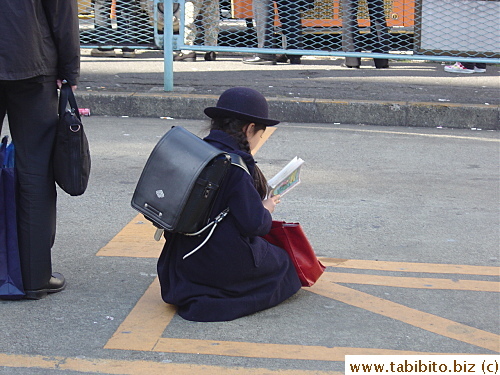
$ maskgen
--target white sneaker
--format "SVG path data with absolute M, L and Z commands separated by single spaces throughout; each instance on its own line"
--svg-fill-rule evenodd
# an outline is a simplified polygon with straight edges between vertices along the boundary
M 463 73 L 470 74 L 475 72 L 475 70 L 473 69 L 468 69 L 463 66 L 460 62 L 456 62 L 456 63 L 452 65 L 448 65 L 444 67 L 444 71 L 452 73 Z
M 474 68 L 474 72 L 477 73 L 482 73 L 486 72 L 486 69 L 484 68 L 478 68 L 476 65 Z

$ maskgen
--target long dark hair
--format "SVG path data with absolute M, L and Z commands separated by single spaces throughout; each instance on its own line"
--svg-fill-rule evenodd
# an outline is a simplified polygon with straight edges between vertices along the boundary
M 237 140 L 239 149 L 250 154 L 250 146 L 246 135 L 243 129 L 249 124 L 249 120 L 243 120 L 232 118 L 215 118 L 211 120 L 210 130 L 220 130 L 230 135 Z M 268 192 L 268 186 L 267 181 L 264 175 L 256 164 L 253 174 L 254 185 L 261 197 L 261 199 L 265 199 Z M 255 132 L 266 129 L 266 125 L 258 124 L 256 123 L 254 128 Z

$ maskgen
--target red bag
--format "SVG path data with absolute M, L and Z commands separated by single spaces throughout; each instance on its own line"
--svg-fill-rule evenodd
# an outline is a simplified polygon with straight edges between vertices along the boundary
M 310 287 L 317 281 L 324 271 L 325 268 L 317 258 L 314 251 L 303 230 L 299 223 L 288 223 L 280 221 L 273 221 L 271 230 L 268 234 L 262 237 L 270 243 L 286 250 L 292 260 L 302 285 Z

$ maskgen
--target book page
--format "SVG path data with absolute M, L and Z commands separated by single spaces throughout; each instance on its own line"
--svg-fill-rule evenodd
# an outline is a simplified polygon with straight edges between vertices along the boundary
M 296 156 L 296 157 L 289 162 L 285 167 L 272 178 L 268 182 L 269 188 L 270 190 L 269 197 L 276 195 L 284 195 L 294 187 L 298 185 L 301 181 L 300 178 L 300 173 L 301 167 L 304 161 Z

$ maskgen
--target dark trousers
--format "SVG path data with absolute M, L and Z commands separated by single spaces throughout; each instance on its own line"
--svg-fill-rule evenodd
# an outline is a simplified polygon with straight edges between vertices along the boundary
M 303 49 L 303 44 L 301 18 L 301 1 L 278 0 L 276 3 L 278 8 L 278 12 L 282 31 L 286 41 L 281 48 L 289 49 Z M 253 0 L 252 4 L 256 27 L 258 46 L 260 48 L 274 48 L 272 41 L 274 32 L 274 0 Z M 268 54 L 258 54 L 258 56 L 264 59 L 272 59 L 276 56 Z
M 51 248 L 55 240 L 56 217 L 56 191 L 51 160 L 58 118 L 57 110 L 58 102 L 55 77 L 37 77 L 32 79 L 12 81 L 0 81 L 0 132 L 6 113 L 13 144 L 15 148 L 15 166 L 18 182 L 18 232 L 21 263 L 24 287 L 28 290 L 34 290 L 44 288 L 50 279 L 52 271 L 51 262 Z
M 277 2 L 279 18 L 281 23 L 281 28 L 286 40 L 286 49 L 302 49 L 303 47 L 302 29 L 301 18 L 302 14 L 301 13 L 302 8 L 298 6 L 303 2 L 298 1 L 278 0 Z
M 346 52 L 360 52 L 362 43 L 358 39 L 360 38 L 357 18 L 358 0 L 341 0 L 342 10 L 342 49 Z M 372 51 L 378 53 L 384 53 L 388 52 L 388 47 L 389 31 L 387 26 L 384 8 L 384 0 L 367 0 L 368 9 L 370 21 L 370 32 L 375 34 L 375 40 Z M 352 67 L 360 66 L 361 59 L 357 57 L 346 57 L 345 64 Z M 374 59 L 375 67 L 384 67 L 388 65 L 388 59 Z
M 119 0 L 116 5 L 117 29 L 117 33 L 118 43 L 126 45 L 129 44 L 137 44 L 137 39 L 141 30 L 138 20 L 140 8 L 135 0 Z
M 486 63 L 478 63 L 462 62 L 462 65 L 467 69 L 472 69 L 473 71 L 474 67 L 476 67 L 482 69 L 486 69 Z

